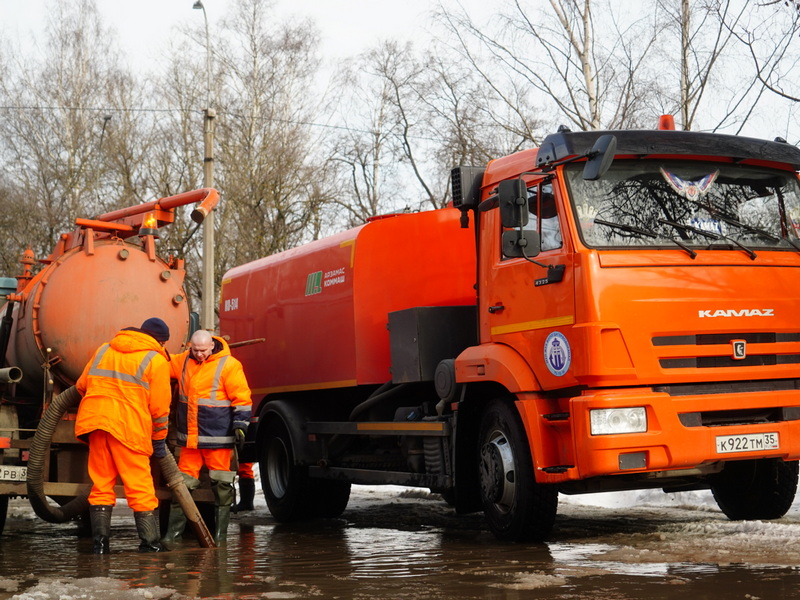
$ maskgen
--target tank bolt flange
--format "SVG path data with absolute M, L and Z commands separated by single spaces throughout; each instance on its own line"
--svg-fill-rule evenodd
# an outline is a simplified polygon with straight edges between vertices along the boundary
M 121 260 L 126 260 L 129 256 L 129 251 L 126 249 L 121 249 L 118 254 L 118 258 Z
M 182 295 L 178 294 L 179 295 L 175 295 L 172 300 L 174 304 L 178 305 L 179 304 L 183 302 L 184 298 Z
M 171 273 L 169 270 L 165 270 L 161 272 L 160 276 L 163 281 L 168 281 L 171 277 Z

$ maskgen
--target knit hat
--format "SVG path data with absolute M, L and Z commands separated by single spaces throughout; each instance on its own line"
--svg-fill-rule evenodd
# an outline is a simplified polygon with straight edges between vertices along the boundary
M 169 340 L 170 335 L 168 326 L 161 318 L 149 318 L 143 322 L 140 328 L 141 332 L 151 335 L 155 339 L 160 342 L 165 342 Z

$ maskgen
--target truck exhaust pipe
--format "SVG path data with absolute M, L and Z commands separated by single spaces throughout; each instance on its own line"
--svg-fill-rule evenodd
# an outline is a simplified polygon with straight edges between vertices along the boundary
M 5 383 L 16 383 L 21 380 L 23 375 L 22 370 L 18 367 L 9 367 L 0 369 L 0 382 Z

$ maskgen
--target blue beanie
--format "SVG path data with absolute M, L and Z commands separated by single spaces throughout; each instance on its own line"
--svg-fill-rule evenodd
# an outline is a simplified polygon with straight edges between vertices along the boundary
M 170 334 L 167 324 L 161 318 L 149 318 L 143 322 L 140 328 L 141 332 L 151 335 L 155 339 L 160 342 L 165 342 L 169 340 Z

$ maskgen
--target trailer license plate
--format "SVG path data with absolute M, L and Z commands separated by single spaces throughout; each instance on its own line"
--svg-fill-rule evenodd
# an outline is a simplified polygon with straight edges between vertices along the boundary
M 744 452 L 779 449 L 779 437 L 777 432 L 772 432 L 768 433 L 716 436 L 716 447 L 717 453 L 731 453 Z
M 27 466 L 0 465 L 0 480 L 7 481 L 26 481 L 27 473 Z

